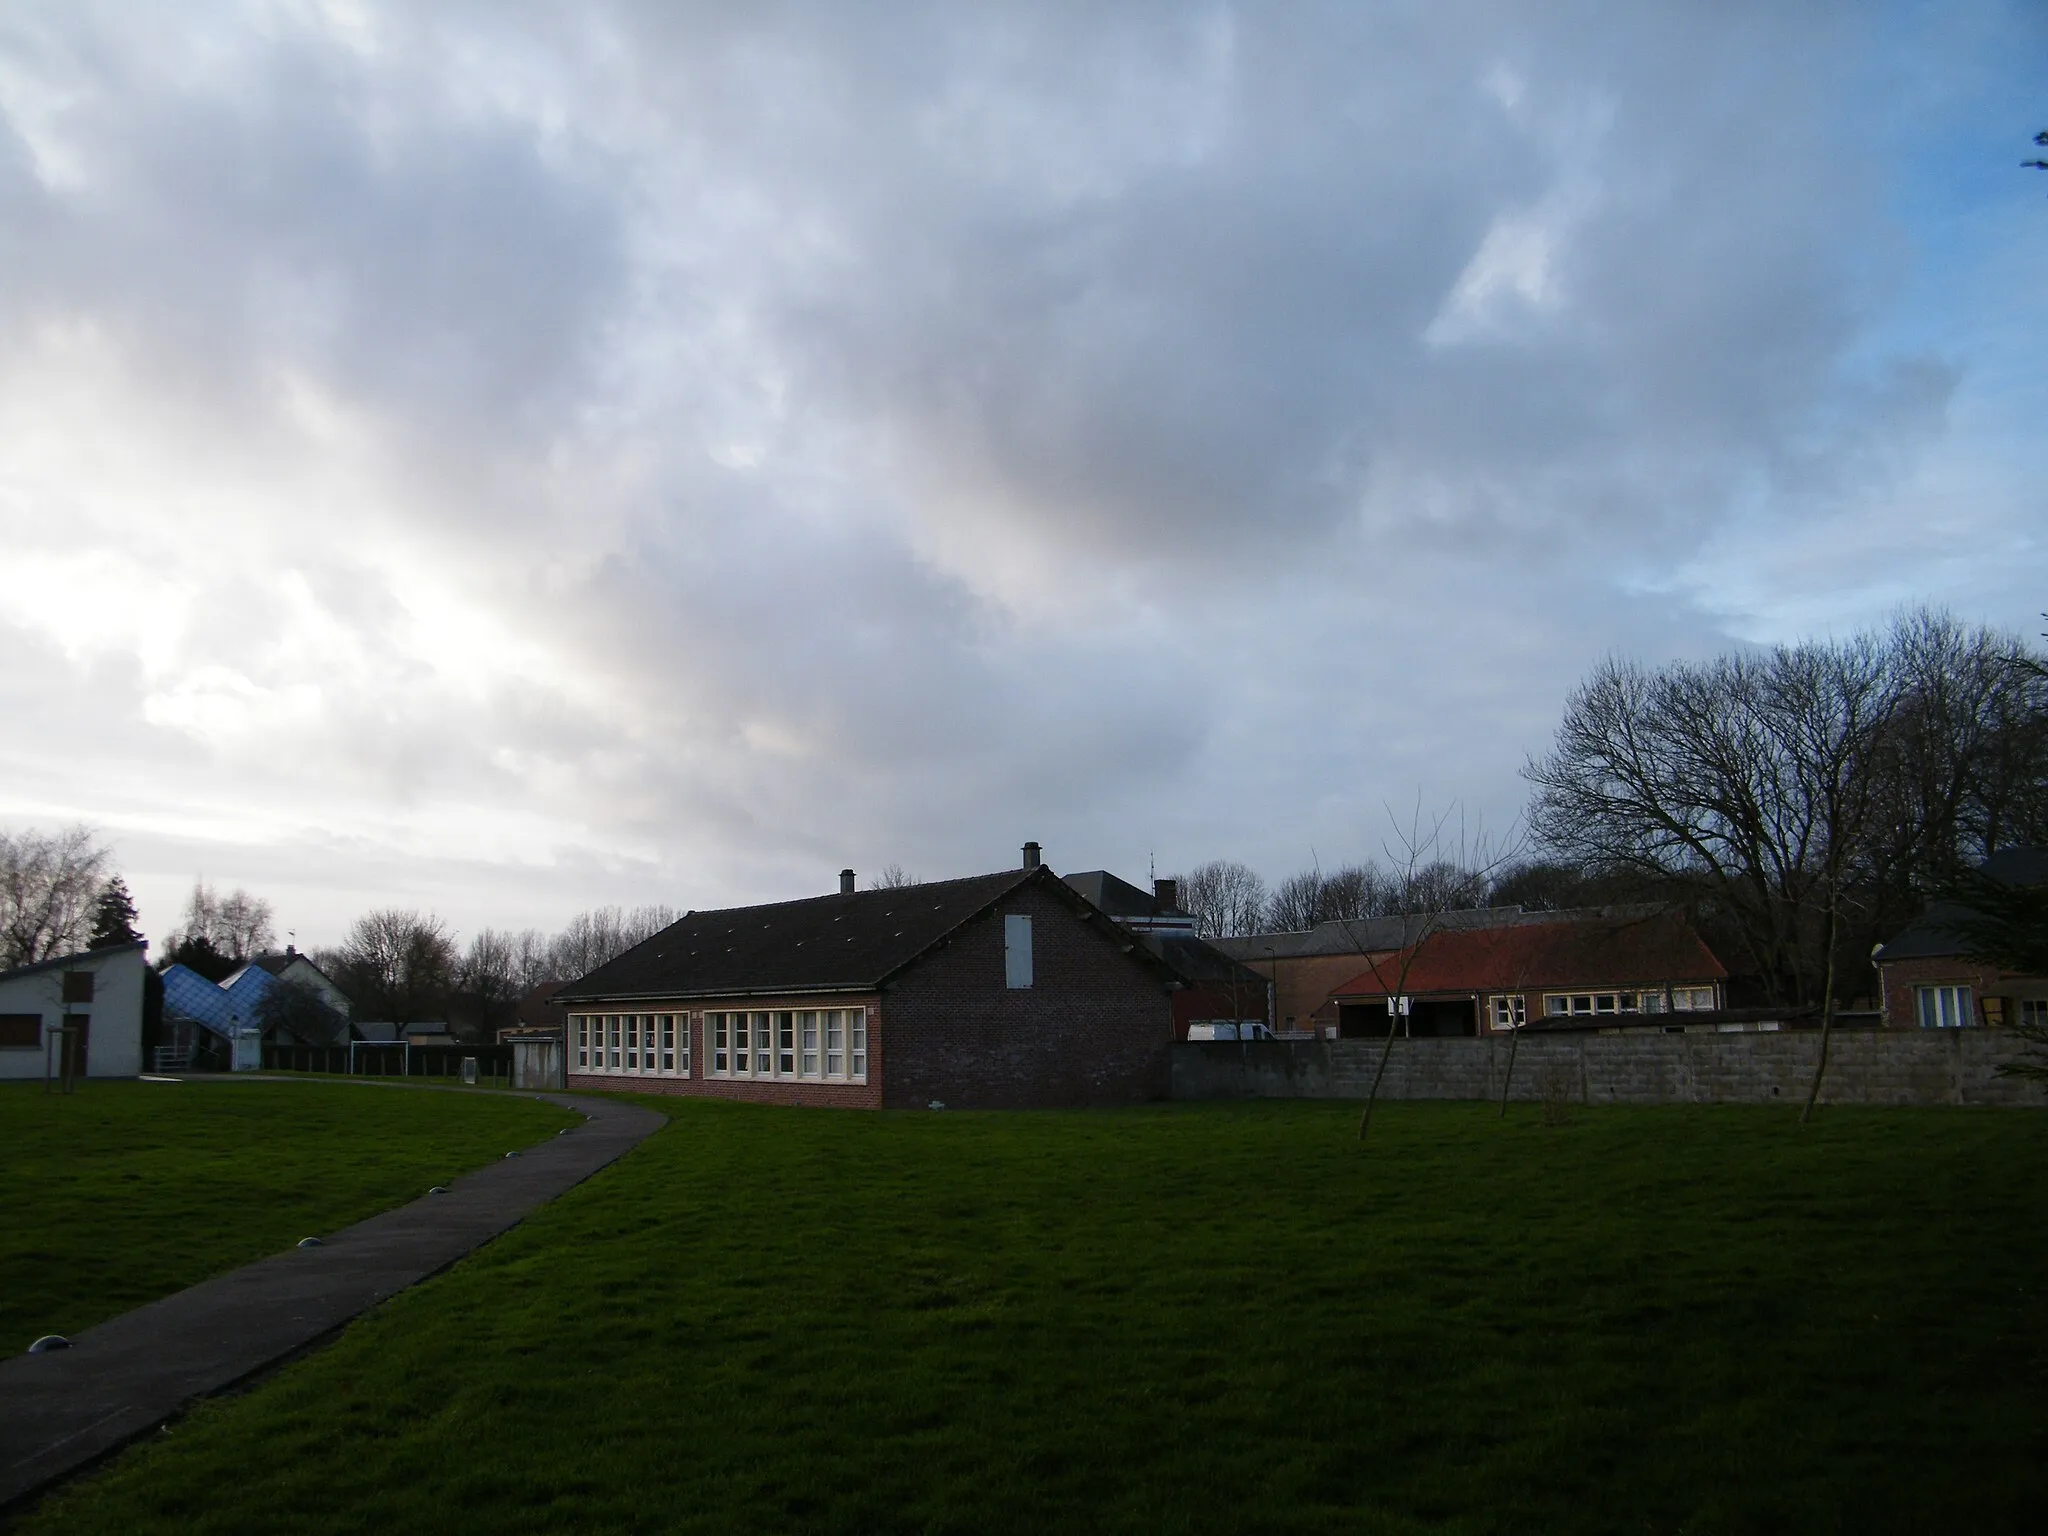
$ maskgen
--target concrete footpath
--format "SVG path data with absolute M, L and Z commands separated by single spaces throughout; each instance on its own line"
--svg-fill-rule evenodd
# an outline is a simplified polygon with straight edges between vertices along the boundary
M 317 1248 L 288 1250 L 116 1317 L 73 1338 L 72 1348 L 0 1360 L 0 1510 L 30 1498 L 69 1474 L 176 1416 L 198 1398 L 225 1390 L 309 1348 L 370 1307 L 459 1260 L 628 1151 L 666 1121 L 654 1111 L 614 1101 L 546 1093 L 531 1095 L 583 1114 L 587 1123 L 451 1181 L 443 1194 L 429 1195 L 332 1234 Z M 237 1090 L 225 1084 L 165 1092 Z

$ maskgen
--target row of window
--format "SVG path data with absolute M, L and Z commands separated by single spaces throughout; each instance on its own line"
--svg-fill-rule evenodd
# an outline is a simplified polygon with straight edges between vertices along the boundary
M 734 1078 L 864 1082 L 867 1070 L 867 1040 L 865 1008 L 705 1013 L 709 1076 Z
M 691 1073 L 689 1015 L 668 1014 L 576 1015 L 570 1020 L 577 1070 L 591 1073 L 688 1077 Z
M 1552 993 L 1543 995 L 1543 1010 L 1546 1017 L 1592 1016 L 1622 1013 L 1660 1013 L 1666 1010 L 1666 994 L 1662 991 L 1618 991 L 1591 993 Z M 1503 994 L 1492 997 L 1492 1018 L 1496 1029 L 1520 1028 L 1527 1022 L 1526 997 L 1520 994 Z M 1711 1011 L 1715 1005 L 1715 990 L 1710 986 L 1669 988 L 1669 1010 L 1676 1012 Z
M 864 1082 L 867 1070 L 866 1009 L 839 1009 L 703 1013 L 708 1077 Z M 570 1025 L 575 1071 L 591 1074 L 676 1077 L 692 1076 L 691 1015 L 687 1013 L 572 1015 Z

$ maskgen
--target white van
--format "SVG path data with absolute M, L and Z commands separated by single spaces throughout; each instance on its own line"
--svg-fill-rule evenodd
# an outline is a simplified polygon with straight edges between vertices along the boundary
M 1265 1022 L 1253 1020 L 1207 1020 L 1190 1022 L 1187 1038 L 1190 1042 L 1209 1041 L 1270 1040 L 1276 1037 Z

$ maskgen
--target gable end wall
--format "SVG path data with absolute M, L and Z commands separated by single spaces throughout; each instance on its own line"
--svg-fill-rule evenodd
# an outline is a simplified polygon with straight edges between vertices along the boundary
M 1121 1104 L 1165 1097 L 1173 1029 L 1169 988 L 1156 970 L 1042 887 L 1034 883 L 1015 891 L 902 973 L 884 993 L 882 1009 L 888 1057 L 882 1097 L 886 1107 L 923 1108 L 935 1100 L 953 1108 L 1014 1108 Z M 1005 986 L 1004 918 L 1013 913 L 1033 918 L 1034 984 L 1027 990 Z

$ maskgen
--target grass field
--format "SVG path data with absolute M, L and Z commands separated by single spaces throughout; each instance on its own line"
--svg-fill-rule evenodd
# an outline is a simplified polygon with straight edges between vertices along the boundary
M 669 1128 L 456 1269 L 409 1292 L 244 1397 L 216 1402 L 42 1506 L 28 1531 L 1423 1531 L 1980 1531 L 2048 1529 L 2048 1116 L 2026 1112 L 1830 1110 L 1803 1132 L 1784 1110 L 1586 1110 L 1562 1128 L 1456 1103 L 1386 1105 L 1363 1155 L 1346 1104 L 1172 1106 L 1106 1114 L 838 1114 L 668 1100 Z
M 0 1084 L 0 1352 L 15 1353 L 44 1332 L 72 1334 L 118 1313 L 322 1232 L 328 1232 L 420 1195 L 430 1186 L 575 1123 L 575 1116 L 532 1099 L 334 1085 L 239 1082 L 166 1084 L 89 1080 L 70 1096 L 44 1096 L 40 1084 Z

